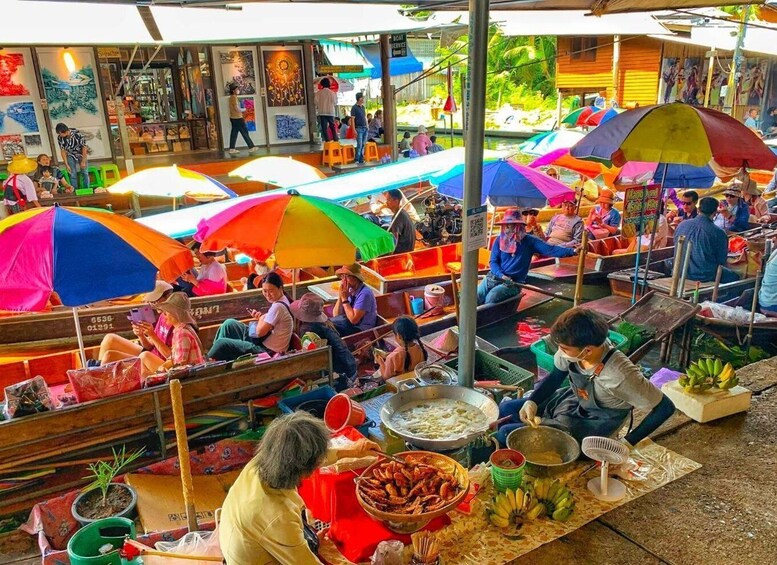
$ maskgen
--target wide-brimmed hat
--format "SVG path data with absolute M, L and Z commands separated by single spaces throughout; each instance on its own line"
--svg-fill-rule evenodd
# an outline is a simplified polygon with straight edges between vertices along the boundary
M 314 322 L 326 322 L 328 318 L 324 312 L 324 306 L 323 299 L 314 293 L 306 293 L 301 298 L 290 305 L 290 309 L 293 315 L 298 321 L 311 323 Z
M 763 189 L 759 188 L 757 182 L 752 179 L 748 177 L 741 182 L 741 188 L 742 194 L 752 195 L 755 196 L 759 196 L 763 193 Z
M 728 187 L 723 193 L 724 196 L 732 196 L 741 197 L 742 191 L 738 188 L 732 187 Z
M 614 194 L 612 190 L 606 189 L 602 189 L 599 196 L 597 200 L 598 203 L 614 203 Z
M 151 291 L 143 296 L 143 301 L 148 302 L 155 302 L 161 298 L 166 292 L 173 290 L 173 288 L 170 284 L 166 282 L 161 280 L 157 280 L 155 284 L 155 288 Z
M 7 171 L 12 174 L 27 174 L 36 170 L 38 166 L 36 161 L 27 157 L 25 154 L 15 154 L 7 167 Z
M 186 323 L 197 326 L 197 324 L 191 313 L 191 305 L 189 297 L 184 292 L 175 292 L 170 295 L 166 301 L 155 305 L 156 309 L 163 312 L 170 312 L 180 323 Z
M 337 275 L 349 275 L 355 277 L 360 280 L 363 280 L 362 276 L 361 267 L 360 265 L 355 263 L 351 265 L 346 265 L 336 270 L 335 273 Z
M 418 133 L 427 133 L 427 129 L 425 126 L 421 125 L 419 126 L 418 127 Z
M 499 222 L 495 222 L 496 225 L 523 224 L 526 225 L 526 222 L 522 215 L 521 211 L 517 208 L 512 208 L 505 211 L 503 218 Z

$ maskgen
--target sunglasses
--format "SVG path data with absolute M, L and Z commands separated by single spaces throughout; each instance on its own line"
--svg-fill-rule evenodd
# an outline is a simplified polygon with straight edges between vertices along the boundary
M 694 204 L 694 202 L 692 201 L 683 201 L 682 204 L 684 206 L 690 206 Z

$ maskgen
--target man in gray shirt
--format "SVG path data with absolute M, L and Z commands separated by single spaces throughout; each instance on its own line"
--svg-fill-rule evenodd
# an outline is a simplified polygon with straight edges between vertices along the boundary
M 413 250 L 415 246 L 416 234 L 415 226 L 409 215 L 402 207 L 402 194 L 400 190 L 393 189 L 384 193 L 386 200 L 386 206 L 393 212 L 394 216 L 390 229 L 390 231 L 394 236 L 396 243 L 393 254 L 409 252 Z

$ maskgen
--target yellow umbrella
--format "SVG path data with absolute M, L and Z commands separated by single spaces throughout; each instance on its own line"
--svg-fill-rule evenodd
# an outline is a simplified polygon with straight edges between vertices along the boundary
M 250 180 L 274 185 L 283 188 L 305 184 L 326 178 L 325 174 L 318 169 L 303 162 L 295 160 L 290 157 L 286 158 L 282 157 L 269 156 L 255 159 L 244 164 L 229 173 L 230 176 L 240 177 Z

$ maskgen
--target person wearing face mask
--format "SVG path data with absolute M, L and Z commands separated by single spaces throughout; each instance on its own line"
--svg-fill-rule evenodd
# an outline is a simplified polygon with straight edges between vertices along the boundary
M 536 237 L 526 233 L 526 223 L 519 209 L 508 209 L 501 222 L 496 223 L 501 226 L 501 233 L 496 238 L 492 246 L 490 258 L 490 271 L 477 287 L 478 304 L 495 303 L 506 300 L 518 294 L 520 289 L 512 283 L 525 283 L 533 254 L 555 257 L 567 257 L 576 254 L 576 249 L 548 244 Z
M 645 378 L 639 367 L 632 363 L 624 353 L 617 351 L 608 339 L 609 326 L 605 318 L 596 312 L 579 307 L 568 310 L 559 317 L 551 328 L 550 338 L 558 347 L 554 360 L 554 369 L 533 391 L 529 399 L 521 399 L 504 402 L 500 405 L 500 417 L 512 416 L 512 422 L 502 425 L 496 435 L 502 445 L 506 445 L 506 438 L 513 429 L 526 425 L 546 425 L 566 431 L 579 442 L 587 436 L 615 436 L 632 415 L 633 408 L 649 412 L 637 427 L 629 430 L 624 439 L 629 446 L 635 445 L 654 431 L 673 414 L 675 407 L 671 400 Z M 565 378 L 569 378 L 569 386 L 561 386 Z

